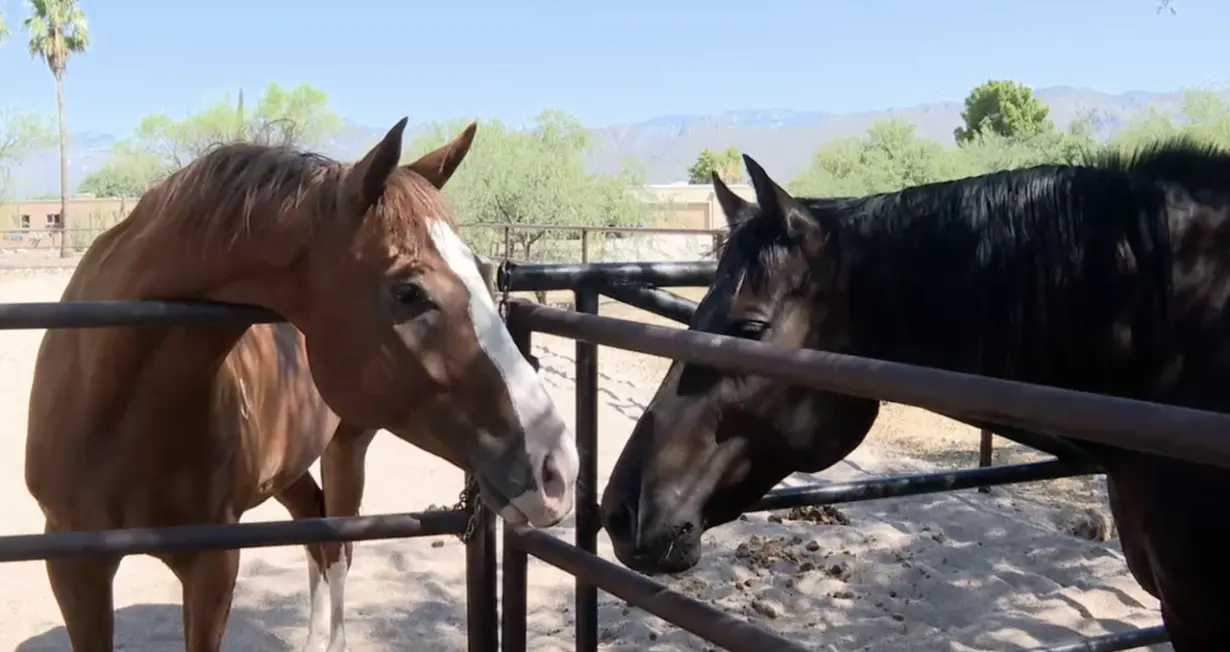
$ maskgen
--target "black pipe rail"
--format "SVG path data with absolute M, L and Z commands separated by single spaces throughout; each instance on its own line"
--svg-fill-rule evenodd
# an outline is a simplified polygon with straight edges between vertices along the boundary
M 118 326 L 197 326 L 242 325 L 258 323 L 275 323 L 285 321 L 282 317 L 271 311 L 260 307 L 205 301 L 65 301 L 61 302 L 33 302 L 0 304 L 0 330 L 113 327 Z
M 1025 652 L 1116 652 L 1165 643 L 1169 641 L 1168 635 L 1164 626 L 1156 626 L 1126 632 L 1096 636 L 1073 642 L 1033 648 Z
M 502 292 L 575 290 L 579 288 L 626 283 L 640 284 L 661 287 L 702 287 L 710 285 L 716 272 L 716 263 L 708 262 L 588 263 L 584 264 L 527 264 L 508 261 L 502 264 L 497 273 L 497 287 Z
M 667 291 L 652 287 L 627 284 L 612 284 L 599 287 L 601 294 L 633 307 L 685 324 L 690 324 L 697 307 L 697 303 Z
M 865 480 L 783 488 L 772 491 L 750 508 L 748 512 L 755 512 L 847 503 L 961 490 L 1087 475 L 1098 472 L 1097 466 L 1058 460 L 970 469 L 951 472 L 890 476 Z
M 598 428 L 598 349 L 597 344 L 576 340 L 575 419 L 575 434 L 580 464 L 578 477 L 596 481 L 578 481 L 576 488 L 576 520 L 575 543 L 578 548 L 596 559 L 598 531 L 602 528 L 598 510 L 592 507 L 598 503 L 597 482 Z M 597 620 L 598 586 L 588 581 L 586 574 L 577 574 L 575 580 L 576 650 L 597 650 L 599 627 Z M 599 308 L 599 294 L 592 288 L 582 287 L 575 291 L 574 302 L 576 310 L 596 314 Z
M 686 325 L 690 324 L 697 308 L 697 303 L 664 290 L 650 286 L 620 283 L 600 287 L 601 294 L 625 304 Z M 1074 443 L 1053 435 L 1036 433 L 1000 425 L 994 426 L 975 420 L 965 419 L 951 415 L 944 415 L 982 430 L 992 430 L 996 435 L 1062 459 L 1076 459 L 1092 462 L 1090 455 Z M 984 446 L 984 451 L 989 460 L 990 448 Z
M 572 339 L 757 375 L 772 369 L 771 375 L 789 383 L 837 393 L 918 406 L 929 410 L 1040 432 L 1063 431 L 1067 437 L 1169 457 L 1230 468 L 1230 441 L 1223 436 L 1230 428 L 1230 415 L 1169 405 L 1063 389 L 814 350 L 793 349 L 721 335 L 695 332 L 560 310 L 513 299 L 508 312 L 510 321 L 516 320 L 521 327 Z
M 543 532 L 522 527 L 514 528 L 506 525 L 506 531 L 513 531 L 516 545 L 538 558 L 579 578 L 584 578 L 632 605 L 668 621 L 732 652 L 804 652 L 809 649 L 771 632 L 729 615 L 709 605 L 672 590 L 642 575 L 634 573 Z
M 220 550 L 400 538 L 408 538 L 463 534 L 470 516 L 459 510 L 433 512 L 345 517 L 309 518 L 288 521 L 272 521 L 232 524 L 187 525 L 155 528 L 134 528 L 99 531 L 78 531 L 41 534 L 0 536 L 0 563 L 46 559 L 84 558 L 102 556 L 166 553 L 201 550 Z
M 1038 433 L 1004 425 L 995 425 L 974 419 L 963 419 L 954 415 L 943 415 L 984 431 L 992 431 L 994 435 L 1007 439 L 1063 460 L 1078 461 L 1091 465 L 1098 464 L 1091 454 L 1083 447 L 1077 443 L 1056 435 Z M 1103 471 L 1093 471 L 1098 474 Z

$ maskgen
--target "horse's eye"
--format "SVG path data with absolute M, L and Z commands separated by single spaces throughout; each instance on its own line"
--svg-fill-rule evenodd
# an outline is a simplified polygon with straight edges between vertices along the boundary
M 732 323 L 729 328 L 728 335 L 748 339 L 759 339 L 768 329 L 770 325 L 768 322 L 757 320 L 740 320 Z
M 392 288 L 392 294 L 395 301 L 402 306 L 423 306 L 431 303 L 423 287 L 417 281 L 406 281 L 395 284 Z

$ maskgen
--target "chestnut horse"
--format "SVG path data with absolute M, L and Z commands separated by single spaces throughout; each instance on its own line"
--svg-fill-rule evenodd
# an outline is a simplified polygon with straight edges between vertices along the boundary
M 578 463 L 573 438 L 531 366 L 522 358 L 498 314 L 474 255 L 460 239 L 441 189 L 467 154 L 476 130 L 473 124 L 452 142 L 408 165 L 399 166 L 405 118 L 357 163 L 348 165 L 289 149 L 240 144 L 223 145 L 166 178 L 143 196 L 126 219 L 102 235 L 81 260 L 62 297 L 63 301 L 197 299 L 264 306 L 287 318 L 288 324 L 221 327 L 138 327 L 48 330 L 38 352 L 31 393 L 26 458 L 26 484 L 45 514 L 47 532 L 237 522 L 246 511 L 273 496 L 296 518 L 357 514 L 362 491 L 364 453 L 376 430 L 384 429 L 476 475 L 485 504 L 511 522 L 549 528 L 570 513 Z M 221 645 L 238 569 L 239 550 L 157 554 L 182 583 L 185 648 L 192 652 L 217 651 Z M 114 647 L 112 585 L 121 557 L 47 561 L 47 570 L 74 652 L 109 651 Z M 308 545 L 313 615 L 307 649 L 345 650 L 342 616 L 344 580 L 352 557 L 350 545 Z M 307 471 L 320 457 L 323 493 Z

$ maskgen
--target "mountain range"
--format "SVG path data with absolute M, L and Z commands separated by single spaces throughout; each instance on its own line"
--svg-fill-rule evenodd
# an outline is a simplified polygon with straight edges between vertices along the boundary
M 616 124 L 590 129 L 597 144 L 588 161 L 593 170 L 606 172 L 618 169 L 621 161 L 628 158 L 638 161 L 649 183 L 685 182 L 687 169 L 702 148 L 723 148 L 732 146 L 755 157 L 773 175 L 787 180 L 804 166 L 818 147 L 835 139 L 861 134 L 875 121 L 896 117 L 916 124 L 920 135 L 951 144 L 954 129 L 961 124 L 962 101 L 948 101 L 860 113 L 839 115 L 817 111 L 786 109 L 741 109 L 710 115 L 664 115 L 633 123 Z M 1183 93 L 1136 91 L 1112 95 L 1084 87 L 1058 86 L 1036 89 L 1034 93 L 1050 107 L 1052 118 L 1061 128 L 1090 111 L 1095 112 L 1100 133 L 1110 135 L 1151 108 L 1166 112 L 1178 111 Z M 33 154 L 12 170 L 13 190 L 17 196 L 41 196 L 58 194 L 58 157 L 54 147 Z M 70 135 L 70 179 L 77 182 L 106 161 L 119 135 L 82 133 Z M 382 136 L 385 128 L 349 124 L 323 153 L 347 159 L 362 153 Z

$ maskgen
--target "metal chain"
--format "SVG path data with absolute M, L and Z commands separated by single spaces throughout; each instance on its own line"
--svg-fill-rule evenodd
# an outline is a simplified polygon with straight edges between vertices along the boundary
M 471 510 L 464 532 L 458 536 L 462 543 L 468 543 L 472 538 L 477 528 L 482 515 L 486 508 L 480 498 L 480 488 L 473 476 L 467 476 L 467 481 L 465 486 L 459 494 L 458 501 L 454 507 L 455 511 Z M 500 302 L 497 308 L 502 320 L 507 321 L 507 309 L 510 298 L 510 293 L 506 282 L 501 293 Z M 501 263 L 501 268 L 509 262 L 507 258 Z M 497 285 L 498 283 L 498 272 L 497 270 Z
M 477 481 L 472 476 L 468 476 L 467 482 L 459 495 L 458 501 L 454 507 L 454 511 L 461 511 L 470 510 L 469 517 L 464 531 L 458 536 L 462 543 L 468 543 L 472 538 L 478 526 L 481 516 L 485 509 L 479 497 L 479 487 Z
M 498 307 L 501 318 L 506 322 L 508 315 L 508 306 L 510 299 L 510 294 L 509 283 L 506 282 L 501 292 L 501 300 Z M 500 265 L 503 267 L 509 263 L 507 259 Z

